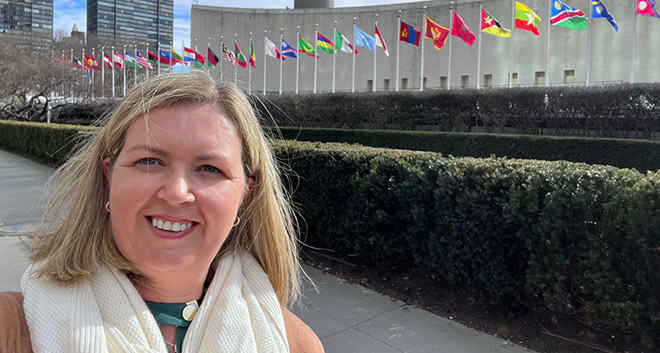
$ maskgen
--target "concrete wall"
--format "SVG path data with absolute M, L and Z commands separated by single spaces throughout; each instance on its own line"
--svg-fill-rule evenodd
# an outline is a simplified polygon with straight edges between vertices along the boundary
M 395 89 L 397 49 L 399 43 L 399 80 L 401 89 L 420 89 L 420 60 L 422 48 L 398 41 L 397 15 L 400 9 L 401 20 L 422 31 L 423 6 L 427 6 L 426 15 L 442 26 L 449 27 L 449 0 L 439 0 L 397 5 L 345 8 L 315 9 L 243 9 L 193 5 L 191 13 L 191 42 L 198 38 L 198 50 L 206 55 L 205 42 L 211 36 L 211 49 L 220 55 L 220 39 L 223 35 L 228 48 L 233 50 L 234 33 L 243 52 L 249 56 L 249 37 L 252 32 L 257 64 L 248 78 L 248 70 L 238 67 L 238 80 L 259 91 L 263 91 L 264 59 L 264 29 L 270 40 L 279 45 L 280 28 L 284 28 L 283 37 L 291 46 L 296 47 L 296 28 L 300 25 L 300 34 L 314 45 L 315 24 L 319 24 L 318 31 L 334 41 L 333 22 L 337 20 L 337 29 L 353 42 L 353 17 L 357 18 L 356 25 L 369 34 L 373 32 L 375 15 L 378 14 L 378 25 L 391 54 L 387 58 L 381 49 L 377 49 L 377 90 Z M 643 16 L 633 16 L 634 1 L 610 1 L 605 4 L 620 26 L 616 33 L 606 19 L 595 19 L 592 25 L 591 85 L 630 80 L 633 36 L 633 20 L 636 20 L 636 67 L 635 82 L 650 82 L 660 80 L 660 65 L 651 62 L 660 56 L 660 45 L 655 44 L 660 34 L 660 19 Z M 535 85 L 537 71 L 545 73 L 550 0 L 529 0 L 524 1 L 542 20 L 539 26 L 540 36 L 516 28 L 511 39 L 498 37 L 483 33 L 481 37 L 481 84 L 485 75 L 492 75 L 492 86 L 507 86 L 511 45 L 514 53 L 513 72 L 518 75 L 514 83 L 521 86 Z M 584 84 L 587 78 L 588 30 L 573 30 L 554 26 L 551 31 L 550 85 L 566 83 L 565 71 L 574 70 L 574 84 Z M 478 40 L 470 47 L 457 37 L 451 37 L 451 87 L 476 87 Z M 486 1 L 458 1 L 454 8 L 478 37 L 480 22 L 480 3 L 506 28 L 512 29 L 512 1 L 504 0 Z M 442 51 L 435 50 L 430 40 L 424 39 L 424 75 L 427 88 L 438 88 L 448 75 L 449 39 Z M 365 48 L 359 48 L 355 69 L 355 85 L 357 90 L 366 90 L 373 77 L 374 54 Z M 351 91 L 352 67 L 352 56 L 341 51 L 336 57 L 336 91 Z M 332 90 L 333 60 L 332 55 L 320 51 L 317 75 L 317 92 Z M 314 83 L 314 58 L 304 55 L 299 59 L 299 91 L 312 91 Z M 267 91 L 276 93 L 279 88 L 279 62 L 273 58 L 266 57 Z M 283 64 L 283 91 L 294 91 L 296 84 L 296 59 L 287 59 Z M 580 9 L 588 15 L 591 0 L 569 0 L 569 4 Z M 223 60 L 223 78 L 234 79 L 234 68 Z

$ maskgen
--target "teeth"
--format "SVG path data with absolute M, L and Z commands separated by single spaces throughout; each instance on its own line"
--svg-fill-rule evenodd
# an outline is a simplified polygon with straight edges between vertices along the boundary
M 194 222 L 184 223 L 172 222 L 160 220 L 152 217 L 152 225 L 156 228 L 168 231 L 177 232 L 184 231 L 191 228 Z

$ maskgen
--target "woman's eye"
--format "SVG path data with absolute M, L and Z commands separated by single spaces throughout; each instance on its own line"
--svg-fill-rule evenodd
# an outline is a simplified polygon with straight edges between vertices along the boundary
M 204 172 L 211 173 L 222 173 L 219 169 L 213 166 L 207 165 L 203 165 L 205 166 L 201 166 L 199 170 Z
M 158 164 L 158 160 L 154 158 L 142 158 L 137 162 L 138 164 L 149 165 L 154 165 Z

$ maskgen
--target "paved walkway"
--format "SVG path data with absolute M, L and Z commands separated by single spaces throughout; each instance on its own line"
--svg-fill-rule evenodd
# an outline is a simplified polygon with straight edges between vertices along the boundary
M 294 310 L 320 337 L 327 353 L 375 352 L 384 353 L 414 352 L 419 353 L 520 353 L 530 351 L 502 339 L 479 332 L 452 321 L 413 307 L 365 288 L 350 284 L 338 278 L 324 274 L 315 268 L 304 267 L 319 288 L 318 294 L 309 284 L 304 289 L 303 307 Z M 19 290 L 20 277 L 28 262 L 29 236 L 25 233 L 30 231 L 42 209 L 39 202 L 43 194 L 43 185 L 53 170 L 49 168 L 7 152 L 0 150 L 0 291 Z

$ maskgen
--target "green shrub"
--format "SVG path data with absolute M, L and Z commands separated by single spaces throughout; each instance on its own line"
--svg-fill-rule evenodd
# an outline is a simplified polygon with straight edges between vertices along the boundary
M 404 131 L 372 130 L 360 130 L 283 127 L 279 129 L 283 138 L 304 141 L 335 142 L 355 143 L 368 146 L 435 152 L 457 156 L 482 157 L 494 156 L 525 159 L 558 160 L 610 165 L 622 168 L 634 168 L 643 172 L 660 169 L 660 141 L 617 139 L 563 137 L 470 133 Z
M 332 248 L 341 253 L 356 255 L 355 259 L 369 266 L 400 267 L 423 265 L 440 277 L 482 293 L 495 302 L 514 308 L 522 304 L 561 315 L 576 316 L 589 322 L 639 335 L 647 346 L 657 345 L 660 323 L 660 174 L 578 163 L 494 158 L 444 157 L 438 153 L 380 149 L 342 144 L 277 141 L 273 143 L 278 159 L 285 161 L 299 178 L 292 178 L 289 186 L 306 224 L 306 241 L 312 245 Z M 67 127 L 69 134 L 63 134 L 59 126 L 0 122 L 0 140 L 5 148 L 21 148 L 21 152 L 54 158 L 53 150 L 38 151 L 38 147 L 63 146 L 80 128 Z M 51 143 L 19 143 L 25 136 L 37 136 L 36 130 Z M 2 140 L 11 135 L 17 143 L 9 144 Z M 12 134 L 6 134 L 8 125 L 14 129 Z

